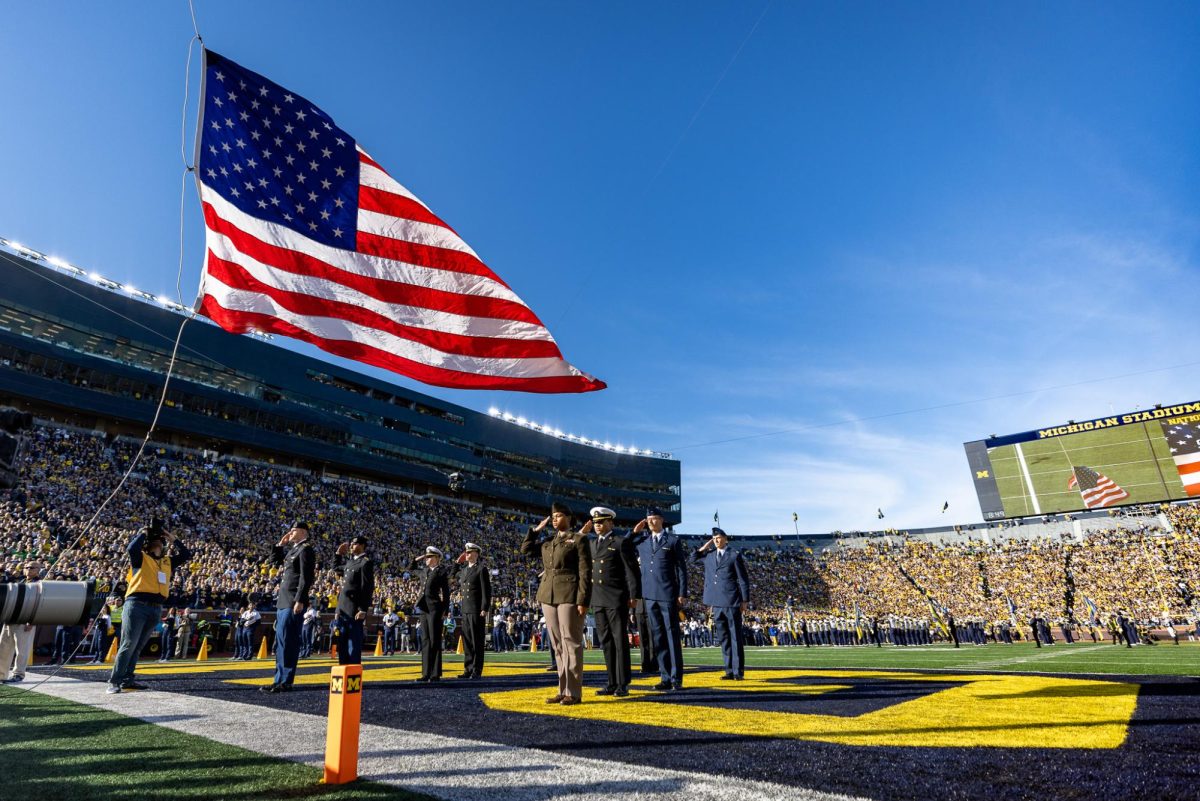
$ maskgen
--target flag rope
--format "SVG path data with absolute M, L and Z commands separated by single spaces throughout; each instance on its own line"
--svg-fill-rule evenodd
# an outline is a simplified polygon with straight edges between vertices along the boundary
M 48 560 L 47 569 L 51 568 L 67 553 L 75 549 L 91 531 L 103 511 L 123 490 L 130 476 L 140 461 L 158 424 L 168 393 L 185 327 L 196 316 L 193 310 L 184 316 L 176 333 L 161 392 L 151 422 L 136 453 L 116 486 L 100 505 L 72 542 L 52 560 Z M 184 169 L 182 174 L 179 209 L 179 255 L 176 286 L 182 305 L 181 283 L 184 255 L 184 220 L 187 176 L 194 171 L 184 155 Z M 188 44 L 188 55 L 185 67 L 184 109 L 181 136 L 181 143 L 185 142 L 188 87 L 193 46 L 197 41 L 201 41 L 198 30 Z M 69 656 L 37 682 L 28 686 L 28 690 L 34 690 L 58 674 L 65 666 L 69 665 L 88 639 L 84 635 Z M 195 27 L 194 8 L 191 16 Z M 181 156 L 185 152 L 181 145 Z

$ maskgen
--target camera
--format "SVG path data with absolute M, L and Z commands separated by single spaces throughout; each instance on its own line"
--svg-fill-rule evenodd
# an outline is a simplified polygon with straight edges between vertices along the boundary
M 105 598 L 95 594 L 95 580 L 83 581 L 40 581 L 29 583 L 14 582 L 0 583 L 0 624 L 68 625 L 84 625 L 101 610 Z

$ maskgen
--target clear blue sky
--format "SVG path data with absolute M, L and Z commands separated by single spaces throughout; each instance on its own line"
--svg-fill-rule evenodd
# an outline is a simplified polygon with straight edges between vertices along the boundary
M 493 405 L 598 439 L 674 451 L 684 464 L 684 531 L 705 530 L 716 507 L 731 533 L 790 532 L 795 510 L 803 532 L 874 527 L 876 507 L 897 527 L 979 520 L 962 441 L 1200 396 L 1196 365 L 1036 393 L 1032 390 L 1193 362 L 1200 214 L 1200 7 L 1194 4 L 648 3 L 242 3 L 197 1 L 200 28 L 207 45 L 313 100 L 451 225 L 542 316 L 572 362 L 609 382 L 610 390 L 580 397 L 454 392 L 397 381 L 480 410 Z M 6 8 L 0 34 L 0 234 L 157 294 L 173 292 L 177 264 L 180 114 L 190 22 L 185 1 L 138 3 L 24 3 Z M 191 186 L 187 196 L 184 289 L 191 299 L 201 267 L 203 227 Z M 703 443 L 808 427 L 804 431 L 713 445 Z M 878 416 L 950 404 L 943 410 Z

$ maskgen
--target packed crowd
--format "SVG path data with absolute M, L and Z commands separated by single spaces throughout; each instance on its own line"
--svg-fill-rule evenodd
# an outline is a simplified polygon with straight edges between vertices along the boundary
M 281 535 L 295 520 L 310 523 L 323 567 L 330 567 L 337 544 L 365 534 L 377 563 L 376 608 L 379 613 L 411 609 L 418 587 L 407 571 L 409 559 L 432 544 L 454 559 L 469 540 L 481 544 L 498 605 L 491 625 L 501 641 L 520 647 L 531 641 L 532 611 L 529 601 L 537 583 L 537 567 L 517 550 L 525 530 L 538 516 L 483 508 L 446 498 L 420 497 L 373 485 L 324 478 L 280 466 L 158 446 L 150 447 L 123 490 L 100 514 L 96 525 L 70 549 L 99 503 L 110 494 L 136 452 L 136 443 L 72 429 L 39 426 L 31 433 L 22 457 L 23 488 L 0 506 L 0 572 L 16 576 L 26 558 L 51 563 L 47 578 L 96 578 L 102 590 L 119 591 L 125 564 L 123 552 L 133 531 L 159 514 L 186 540 L 193 556 L 175 578 L 168 606 L 197 609 L 272 608 L 277 575 L 267 556 Z M 1135 528 L 1091 532 L 1082 542 L 1052 539 L 937 545 L 924 541 L 881 542 L 815 555 L 806 549 L 746 548 L 743 553 L 750 567 L 754 605 L 749 617 L 765 632 L 805 619 L 930 618 L 930 597 L 960 620 L 999 621 L 1038 614 L 1052 621 L 1087 621 L 1123 610 L 1139 620 L 1191 620 L 1195 613 L 1191 591 L 1200 584 L 1200 505 L 1166 507 L 1174 532 L 1163 532 L 1152 515 Z M 334 607 L 338 581 L 331 570 L 321 570 L 316 598 Z M 695 567 L 688 614 L 703 628 L 699 566 Z
M 316 477 L 311 474 L 262 463 L 235 460 L 160 446 L 148 449 L 129 481 L 75 548 L 70 548 L 100 503 L 116 485 L 136 452 L 136 444 L 75 430 L 41 427 L 31 433 L 22 457 L 23 488 L 0 506 L 0 569 L 14 575 L 23 560 L 36 557 L 52 564 L 48 578 L 97 579 L 102 590 L 115 590 L 125 574 L 123 552 L 134 530 L 159 514 L 186 540 L 193 557 L 174 579 L 169 605 L 202 609 L 250 605 L 271 609 L 278 576 L 268 557 L 272 547 L 294 521 L 308 522 L 324 567 L 331 567 L 336 545 L 360 534 L 368 536 L 378 564 L 377 605 L 380 610 L 411 606 L 418 589 L 406 570 L 410 559 L 432 543 L 456 558 L 467 541 L 483 543 L 497 596 L 526 596 L 537 573 L 516 550 L 531 517 L 397 492 L 378 486 Z M 337 578 L 330 570 L 322 570 L 315 595 L 331 608 L 337 599 Z

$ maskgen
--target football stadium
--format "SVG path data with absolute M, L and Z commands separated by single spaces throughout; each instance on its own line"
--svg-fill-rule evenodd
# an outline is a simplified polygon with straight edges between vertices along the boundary
M 1192 362 L 1167 363 L 1193 318 L 1182 298 L 1195 280 L 1195 121 L 1176 108 L 1195 83 L 1194 12 L 886 7 L 571 7 L 213 6 L 193 2 L 83 11 L 47 24 L 46 9 L 11 10 L 10 58 L 0 88 L 22 131 L 0 130 L 0 152 L 36 153 L 8 164 L 0 263 L 0 799 L 378 799 L 468 801 L 876 801 L 1200 799 L 1200 420 Z M 65 259 L 63 242 L 111 239 L 148 246 L 111 269 Z M 166 50 L 148 46 L 168 27 L 188 34 L 183 93 L 159 80 Z M 169 177 L 161 163 L 183 157 L 177 232 Z M 53 115 L 85 91 L 89 118 Z M 179 270 L 146 265 L 178 246 Z M 78 155 L 106 181 L 71 176 Z M 62 63 L 43 57 L 52 23 Z
M 1028 786 L 1069 786 L 1078 796 L 1185 797 L 1199 725 L 1189 712 L 1198 650 L 1195 586 L 1200 582 L 1200 508 L 1186 503 L 1145 503 L 933 529 L 739 538 L 738 549 L 754 581 L 753 604 L 744 615 L 745 679 L 726 684 L 712 614 L 698 599 L 704 571 L 692 563 L 680 623 L 686 694 L 661 689 L 658 665 L 635 615 L 628 637 L 633 671 L 626 698 L 604 697 L 605 663 L 593 614 L 586 617 L 582 705 L 547 705 L 551 638 L 536 599 L 540 565 L 521 556 L 520 541 L 553 501 L 611 500 L 616 523 L 628 529 L 644 507 L 661 506 L 668 522 L 680 515 L 680 463 L 664 453 L 619 453 L 445 403 L 213 326 L 191 327 L 156 435 L 120 494 L 80 542 L 87 510 L 114 489 L 139 449 L 177 311 L 57 270 L 34 250 L 0 252 L 7 282 L 0 310 L 3 403 L 33 417 L 13 469 L 21 483 L 3 512 L 6 578 L 19 582 L 30 559 L 47 562 L 44 580 L 94 580 L 98 606 L 74 625 L 36 626 L 21 679 L 2 688 L 7 740 L 0 750 L 11 787 L 81 798 L 120 797 L 130 789 L 120 758 L 162 763 L 146 780 L 219 798 L 305 795 L 324 764 L 340 580 L 334 569 L 339 536 L 366 521 L 377 573 L 364 627 L 359 783 L 319 791 L 332 797 L 555 797 L 582 794 L 919 798 L 927 792 L 912 777 L 933 775 L 956 796 L 1024 797 Z M 491 579 L 481 673 L 464 679 L 463 599 L 457 586 L 441 637 L 442 682 L 422 684 L 420 582 L 409 560 L 431 544 L 449 550 L 464 541 L 477 544 Z M 175 576 L 137 669 L 143 690 L 105 696 L 122 627 L 119 612 L 128 585 L 123 556 L 131 537 L 157 514 L 186 535 L 191 555 Z M 280 576 L 269 555 L 277 535 L 299 520 L 312 530 L 318 565 L 293 692 L 262 695 L 275 675 L 275 602 Z M 1102 469 L 1125 457 L 1085 457 Z M 689 552 L 708 538 L 682 536 Z

